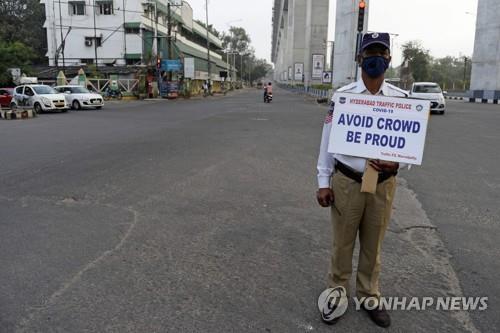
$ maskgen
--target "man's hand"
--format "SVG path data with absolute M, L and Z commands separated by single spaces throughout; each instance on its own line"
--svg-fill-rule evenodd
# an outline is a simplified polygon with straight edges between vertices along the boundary
M 319 204 L 323 207 L 330 207 L 334 202 L 335 197 L 333 192 L 332 189 L 328 188 L 320 188 L 317 192 L 317 200 Z
M 399 167 L 399 163 L 395 162 L 379 160 L 375 160 L 370 160 L 370 165 L 378 172 L 395 173 L 398 171 Z

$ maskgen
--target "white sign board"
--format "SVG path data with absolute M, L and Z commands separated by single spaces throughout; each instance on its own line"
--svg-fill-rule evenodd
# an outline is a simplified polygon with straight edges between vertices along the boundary
M 302 63 L 295 63 L 294 66 L 294 80 L 297 81 L 302 81 L 303 77 L 304 64 Z
M 184 58 L 184 77 L 187 78 L 194 79 L 195 77 L 195 65 L 194 58 Z
M 291 81 L 292 80 L 294 76 L 293 75 L 293 70 L 292 66 L 289 66 L 288 69 L 288 77 Z
M 324 64 L 325 56 L 320 54 L 313 54 L 312 57 L 312 62 L 313 60 L 312 67 L 312 78 L 314 78 L 321 79 L 323 74 L 324 68 Z
M 324 71 L 322 77 L 322 83 L 332 83 L 332 72 L 326 71 Z
M 402 98 L 355 94 L 337 93 L 334 98 L 335 106 L 332 121 L 332 127 L 328 151 L 333 153 L 412 164 L 421 165 L 422 161 L 430 109 L 430 101 Z

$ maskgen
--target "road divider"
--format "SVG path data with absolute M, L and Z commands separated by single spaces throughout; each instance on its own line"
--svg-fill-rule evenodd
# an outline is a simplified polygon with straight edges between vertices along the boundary
M 32 110 L 0 110 L 0 117 L 1 119 L 10 120 L 23 119 L 27 119 L 36 117 L 36 113 Z

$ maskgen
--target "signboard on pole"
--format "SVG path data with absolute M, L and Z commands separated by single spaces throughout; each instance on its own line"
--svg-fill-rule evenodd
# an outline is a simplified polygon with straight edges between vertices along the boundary
M 291 80 L 293 80 L 293 70 L 292 66 L 289 66 L 288 69 L 288 78 Z
M 304 65 L 303 63 L 295 63 L 294 66 L 294 80 L 297 81 L 302 81 L 303 77 Z
M 332 119 L 332 126 L 328 151 L 334 153 L 367 158 L 421 165 L 422 161 L 430 111 L 430 101 L 402 98 L 355 94 L 339 93 L 334 96 L 335 106 Z
M 326 83 L 332 83 L 332 72 L 326 71 L 324 71 L 322 77 L 322 83 L 328 84 Z
M 182 64 L 180 60 L 178 59 L 174 60 L 162 60 L 161 63 L 161 69 L 164 71 L 180 72 L 182 69 Z
M 184 76 L 185 78 L 194 79 L 195 77 L 195 65 L 194 58 L 184 58 Z
M 321 54 L 313 54 L 312 57 L 312 78 L 319 79 L 321 79 L 324 70 L 324 66 L 325 56 Z

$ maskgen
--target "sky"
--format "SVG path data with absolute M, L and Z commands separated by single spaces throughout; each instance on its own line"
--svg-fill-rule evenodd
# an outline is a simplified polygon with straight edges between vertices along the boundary
M 410 40 L 419 40 L 433 57 L 472 55 L 475 31 L 475 15 L 477 11 L 477 0 L 420 0 L 416 1 L 392 0 L 367 0 L 369 7 L 369 17 L 368 30 L 398 34 L 394 38 L 393 63 L 397 65 L 401 62 L 401 45 Z M 209 23 L 214 24 L 218 31 L 227 31 L 230 25 L 244 27 L 250 36 L 258 58 L 266 58 L 271 63 L 272 8 L 275 0 L 209 0 Z M 192 5 L 194 18 L 205 21 L 205 0 L 186 0 Z M 328 40 L 334 40 L 334 24 L 336 0 L 330 0 L 330 19 Z

